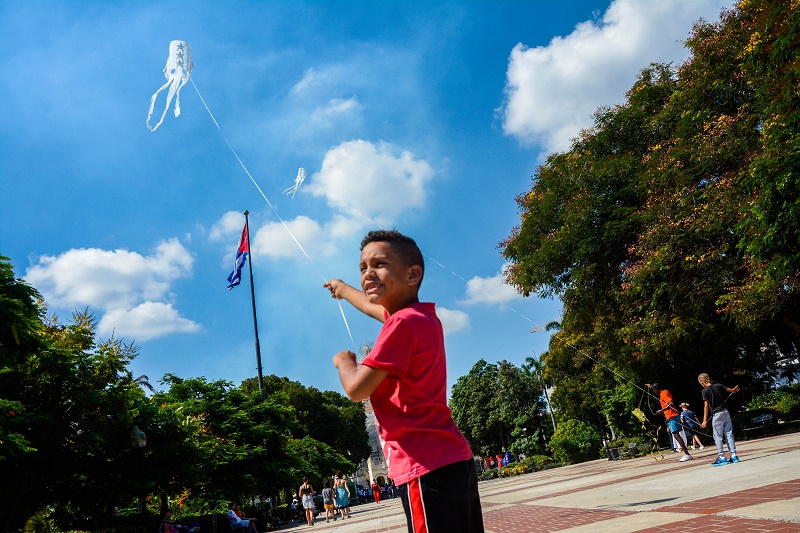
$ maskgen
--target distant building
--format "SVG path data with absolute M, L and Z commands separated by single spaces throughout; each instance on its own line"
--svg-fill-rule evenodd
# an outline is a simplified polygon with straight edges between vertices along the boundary
M 388 479 L 388 469 L 378 434 L 374 411 L 368 398 L 363 402 L 366 418 L 365 423 L 369 439 L 372 474 L 373 478 L 381 482 L 381 477 L 384 482 Z M 356 473 L 357 483 L 367 487 L 370 485 L 369 472 L 369 465 L 367 460 L 363 460 L 359 465 Z
M 385 459 L 380 442 L 376 425 L 375 415 L 369 397 L 364 402 L 364 406 L 366 417 L 366 427 L 369 438 L 369 442 L 371 450 L 371 456 L 373 464 L 373 468 L 379 464 L 385 464 Z

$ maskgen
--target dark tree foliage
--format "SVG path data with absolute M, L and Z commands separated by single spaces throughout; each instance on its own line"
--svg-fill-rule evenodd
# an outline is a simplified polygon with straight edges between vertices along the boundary
M 143 491 L 148 499 L 146 512 L 151 518 L 169 502 L 178 513 L 223 512 L 231 500 L 249 500 L 251 495 L 275 495 L 298 486 L 303 475 L 317 482 L 339 469 L 350 472 L 369 452 L 363 407 L 334 392 L 323 392 L 274 376 L 266 379 L 270 387 L 264 400 L 251 379 L 238 388 L 228 382 L 166 375 L 161 382 L 168 388 L 155 393 L 146 376 L 134 377 L 127 368 L 139 350 L 117 339 L 99 340 L 95 338 L 95 321 L 87 311 L 75 313 L 70 324 L 62 325 L 56 316 L 48 316 L 38 291 L 16 278 L 8 259 L 0 257 L 0 481 L 0 531 L 19 531 L 29 518 L 43 511 L 49 521 L 63 529 L 110 529 L 139 520 L 135 501 Z M 135 427 L 147 435 L 145 448 L 135 449 L 130 438 Z
M 743 385 L 745 398 L 769 387 L 782 361 L 795 357 L 800 323 L 800 184 L 797 177 L 800 164 L 800 5 L 795 2 L 744 0 L 714 23 L 698 22 L 687 42 L 692 57 L 679 67 L 655 65 L 645 68 L 621 105 L 596 111 L 594 128 L 581 133 L 567 153 L 551 155 L 537 171 L 530 191 L 517 197 L 522 222 L 500 246 L 511 264 L 507 279 L 523 293 L 560 297 L 564 304 L 563 328 L 552 337 L 544 374 L 555 386 L 553 401 L 562 419 L 575 418 L 594 424 L 598 410 L 616 418 L 617 428 L 627 425 L 617 414 L 629 412 L 641 398 L 634 384 L 661 380 L 679 400 L 697 401 L 700 390 L 695 377 L 705 370 L 720 382 Z
M 145 395 L 125 367 L 136 354 L 136 348 L 114 339 L 97 343 L 94 338 L 94 320 L 87 312 L 76 313 L 70 325 L 59 325 L 54 317 L 47 318 L 36 291 L 15 277 L 6 259 L 0 259 L 0 312 L 3 316 L 0 333 L 0 458 L 0 529 L 8 532 L 20 528 L 26 519 L 46 505 L 51 505 L 60 524 L 76 527 L 102 523 L 112 517 L 119 503 L 133 493 L 138 478 L 132 470 L 133 451 L 129 442 L 133 413 Z
M 210 382 L 203 378 L 182 379 L 168 374 L 163 381 L 170 387 L 167 392 L 157 394 L 152 398 L 156 404 L 163 401 L 167 405 L 180 406 L 180 413 L 198 425 L 200 432 L 199 449 L 202 460 L 195 468 L 200 470 L 192 486 L 184 479 L 184 485 L 201 504 L 195 506 L 207 511 L 218 510 L 228 501 L 254 495 L 273 495 L 300 484 L 303 475 L 317 481 L 337 470 L 352 471 L 356 465 L 346 455 L 347 451 L 333 447 L 307 434 L 298 419 L 298 410 L 289 395 L 278 388 L 268 388 L 265 400 L 249 380 L 244 386 L 236 387 L 225 381 Z M 268 383 L 283 379 L 273 376 L 264 381 Z M 362 417 L 361 432 L 365 431 Z M 362 441 L 368 441 L 365 433 Z
M 308 387 L 284 377 L 272 375 L 264 378 L 264 389 L 269 392 L 282 392 L 288 397 L 290 405 L 295 409 L 299 426 L 296 435 L 307 436 L 341 451 L 354 465 L 369 457 L 370 451 L 366 429 L 364 408 L 362 403 L 353 402 L 343 395 L 333 391 L 320 391 L 313 387 Z M 257 389 L 257 382 L 254 378 L 244 383 Z

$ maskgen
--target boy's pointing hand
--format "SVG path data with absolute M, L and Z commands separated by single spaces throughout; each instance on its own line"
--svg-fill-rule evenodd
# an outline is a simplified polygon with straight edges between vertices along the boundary
M 338 299 L 342 299 L 343 295 L 338 292 L 338 289 L 346 285 L 342 280 L 338 279 L 330 280 L 323 285 L 323 287 L 328 289 L 331 293 L 331 297 Z

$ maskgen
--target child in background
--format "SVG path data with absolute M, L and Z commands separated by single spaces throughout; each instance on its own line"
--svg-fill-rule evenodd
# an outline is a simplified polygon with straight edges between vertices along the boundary
M 692 443 L 690 447 L 692 450 L 697 449 L 705 449 L 696 432 L 700 425 L 700 421 L 695 413 L 689 409 L 689 404 L 685 402 L 680 404 L 682 411 L 680 415 L 684 430 L 687 436 L 687 440 Z M 693 445 L 696 441 L 697 448 Z
M 331 488 L 329 480 L 324 482 L 324 487 L 322 491 L 323 500 L 323 504 L 326 512 L 326 523 L 329 522 L 329 518 L 332 516 L 335 522 L 337 517 L 336 517 L 334 501 L 335 495 L 334 490 Z

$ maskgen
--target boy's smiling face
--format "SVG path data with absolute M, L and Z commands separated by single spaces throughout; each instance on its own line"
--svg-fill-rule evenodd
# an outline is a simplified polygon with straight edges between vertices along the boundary
M 380 241 L 367 243 L 362 250 L 360 263 L 361 279 L 361 286 L 369 301 L 382 306 L 391 314 L 414 302 L 418 301 L 417 292 L 422 270 L 419 265 L 407 265 L 400 255 L 396 252 L 391 243 Z

